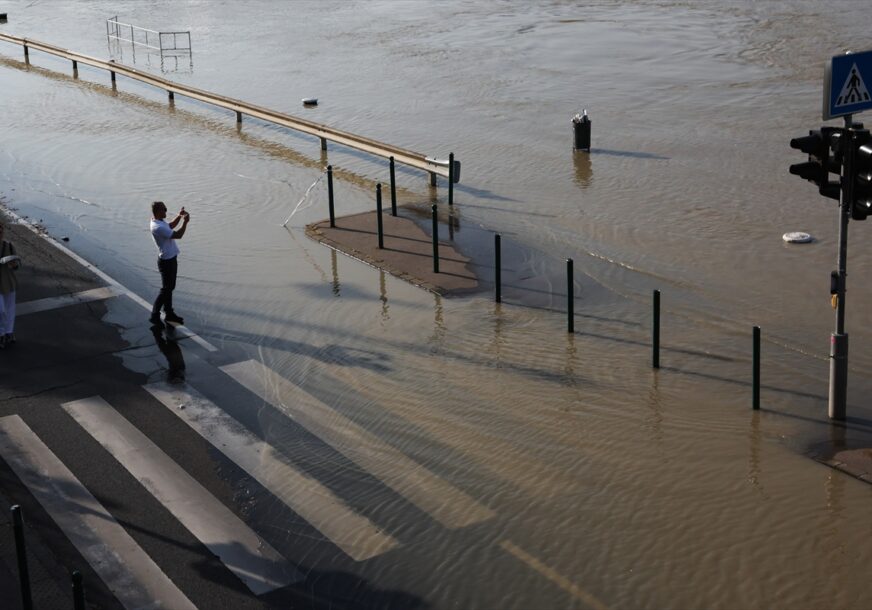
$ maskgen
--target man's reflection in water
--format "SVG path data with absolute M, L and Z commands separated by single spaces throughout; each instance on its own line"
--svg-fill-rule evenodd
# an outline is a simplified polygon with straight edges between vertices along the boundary
M 179 384 L 185 382 L 185 364 L 181 350 L 176 340 L 171 335 L 169 330 L 164 337 L 164 330 L 156 325 L 151 327 L 151 331 L 158 347 L 167 360 L 168 364 L 168 372 L 167 379 L 169 383 Z

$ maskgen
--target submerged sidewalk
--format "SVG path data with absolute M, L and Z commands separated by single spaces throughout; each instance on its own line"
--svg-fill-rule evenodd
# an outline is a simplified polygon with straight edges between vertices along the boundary
M 432 237 L 412 220 L 401 216 L 394 217 L 388 212 L 383 214 L 383 248 L 378 247 L 377 212 L 368 212 L 354 215 L 335 218 L 335 227 L 330 227 L 329 219 L 306 226 L 307 235 L 317 241 L 420 287 L 444 295 L 457 295 L 479 291 L 479 279 L 472 268 L 471 260 L 459 252 L 451 242 L 439 239 L 439 273 L 434 273 Z

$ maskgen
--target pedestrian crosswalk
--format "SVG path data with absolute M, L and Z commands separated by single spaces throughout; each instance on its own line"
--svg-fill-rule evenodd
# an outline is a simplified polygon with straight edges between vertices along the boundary
M 271 546 L 251 530 L 236 516 L 102 398 L 94 397 L 63 404 L 64 409 L 153 495 L 196 537 L 257 595 L 299 581 L 303 577 Z
M 145 386 L 147 390 L 173 413 L 275 495 L 351 557 L 360 561 L 379 555 L 397 546 L 398 542 L 366 518 L 356 513 L 324 485 L 293 466 L 275 449 L 255 436 L 215 404 L 192 388 L 182 388 L 165 383 L 156 383 Z
M 119 412 L 119 408 L 97 395 L 59 405 L 95 440 L 256 596 L 306 580 L 305 574 L 226 506 Z M 165 607 L 186 609 L 195 606 L 104 507 L 18 415 L 0 418 L 0 454 L 125 608 Z M 190 384 L 178 385 L 160 382 L 143 386 L 149 395 L 291 509 L 352 560 L 366 561 L 402 547 L 399 540 L 372 520 L 341 497 L 342 492 L 330 488 L 294 464 L 292 457 L 273 447 Z M 370 475 L 368 485 L 383 485 L 447 528 L 456 529 L 487 521 L 496 515 L 493 510 L 286 379 L 261 362 L 249 360 L 220 367 L 231 379 L 285 414 Z M 381 523 L 399 523 L 394 515 L 379 515 Z M 376 511 L 395 510 L 381 506 Z
M 0 418 L 0 454 L 124 607 L 130 609 L 159 607 L 183 610 L 196 610 L 195 606 L 173 583 L 104 507 L 24 422 L 17 414 Z
M 354 462 L 363 467 L 372 475 L 448 528 L 460 528 L 484 521 L 494 516 L 493 511 L 477 502 L 463 491 L 451 485 L 419 464 L 281 376 L 258 361 L 250 360 L 230 365 L 222 366 L 222 370 L 242 385 L 291 417 L 321 439 Z

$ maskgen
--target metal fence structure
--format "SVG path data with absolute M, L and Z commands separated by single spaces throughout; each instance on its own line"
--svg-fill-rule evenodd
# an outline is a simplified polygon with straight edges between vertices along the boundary
M 130 46 L 134 64 L 136 61 L 137 49 L 148 57 L 152 54 L 159 54 L 161 62 L 161 68 L 165 70 L 165 59 L 170 58 L 174 59 L 174 68 L 178 69 L 178 58 L 188 58 L 189 68 L 192 68 L 192 48 L 190 31 L 169 31 L 163 32 L 149 29 L 122 22 L 116 16 L 106 20 L 106 32 L 110 55 L 122 55 L 124 46 Z

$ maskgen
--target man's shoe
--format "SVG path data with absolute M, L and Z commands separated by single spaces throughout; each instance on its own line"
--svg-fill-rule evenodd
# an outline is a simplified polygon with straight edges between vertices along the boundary
M 184 319 L 173 312 L 166 314 L 165 319 L 166 322 L 176 325 L 184 325 Z
M 154 314 L 150 316 L 149 321 L 153 327 L 163 328 L 164 325 L 162 321 L 159 314 L 155 315 Z

